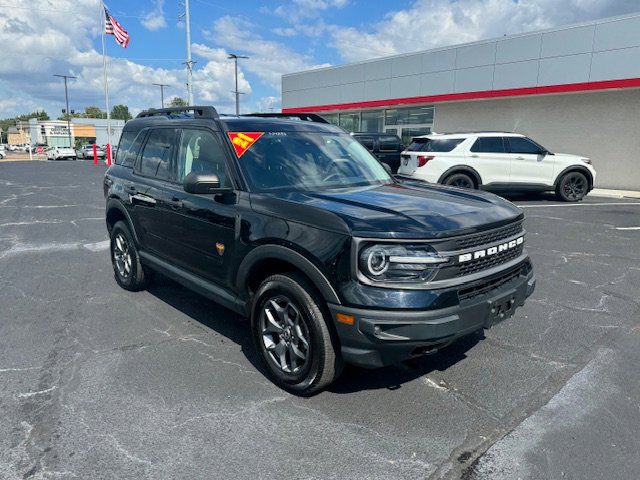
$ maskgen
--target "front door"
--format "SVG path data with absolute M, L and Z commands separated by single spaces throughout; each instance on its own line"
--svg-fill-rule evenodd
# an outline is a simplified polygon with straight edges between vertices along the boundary
M 221 138 L 217 132 L 194 127 L 181 129 L 179 146 L 176 158 L 175 181 L 171 190 L 171 207 L 168 212 L 167 223 L 173 224 L 171 243 L 175 246 L 172 250 L 173 261 L 191 272 L 223 285 L 228 277 L 229 260 L 234 253 L 237 194 L 232 192 L 216 195 L 186 193 L 182 187 L 182 181 L 187 174 L 194 172 L 216 174 L 220 180 L 221 187 L 233 187 Z
M 504 137 L 508 142 L 512 159 L 511 164 L 511 183 L 515 185 L 529 185 L 533 186 L 542 185 L 548 186 L 553 184 L 554 176 L 554 159 L 553 155 L 548 155 L 546 151 L 538 145 L 525 137 Z

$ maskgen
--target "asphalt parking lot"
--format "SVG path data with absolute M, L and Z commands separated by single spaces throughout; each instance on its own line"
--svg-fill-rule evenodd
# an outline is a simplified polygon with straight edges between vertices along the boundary
M 306 478 L 635 479 L 640 468 L 640 235 L 640 201 L 590 198 L 579 204 L 560 204 L 550 197 L 513 198 L 527 213 L 528 246 L 538 278 L 537 291 L 515 316 L 485 333 L 460 342 L 437 354 L 406 365 L 371 371 L 349 368 L 329 390 L 307 399 L 291 396 L 271 384 L 258 369 L 247 321 L 170 281 L 161 279 L 146 292 L 130 293 L 117 287 L 109 260 L 100 178 L 105 168 L 90 162 L 0 162 L 0 479 L 46 478 L 117 479 Z

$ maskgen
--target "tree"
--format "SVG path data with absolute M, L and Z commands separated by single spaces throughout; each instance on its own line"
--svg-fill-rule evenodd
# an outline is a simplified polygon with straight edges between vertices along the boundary
M 49 120 L 50 118 L 46 112 L 44 110 L 40 111 L 36 111 L 29 113 L 10 118 L 7 118 L 0 120 L 0 128 L 6 133 L 9 127 L 16 126 L 16 121 L 27 121 L 31 118 L 35 118 L 38 120 Z
M 102 111 L 99 107 L 93 106 L 89 106 L 85 107 L 85 114 L 86 118 L 105 118 L 106 116 L 105 112 Z
M 188 105 L 186 101 L 180 97 L 175 96 L 177 97 L 173 97 L 169 103 L 170 108 L 171 107 L 183 107 Z
M 132 117 L 129 111 L 128 106 L 120 104 L 118 105 L 114 105 L 111 112 L 111 119 L 117 119 L 127 121 L 131 119 Z

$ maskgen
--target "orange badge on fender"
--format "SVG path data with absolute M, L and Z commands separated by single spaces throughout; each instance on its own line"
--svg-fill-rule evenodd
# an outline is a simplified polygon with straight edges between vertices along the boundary
M 228 135 L 231 142 L 235 151 L 237 157 L 240 158 L 265 132 L 228 132 Z

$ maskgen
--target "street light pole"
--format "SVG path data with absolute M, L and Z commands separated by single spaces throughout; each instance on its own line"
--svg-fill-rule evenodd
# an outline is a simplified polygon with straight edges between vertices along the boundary
M 164 87 L 169 87 L 171 86 L 167 84 L 157 83 L 153 83 L 153 85 L 158 86 L 160 87 L 161 97 L 161 107 L 164 108 Z
M 67 79 L 72 78 L 70 79 L 75 79 L 78 77 L 67 75 L 60 75 L 54 74 L 53 77 L 59 77 L 64 79 L 65 97 L 66 109 L 68 129 L 69 147 L 73 148 L 72 142 L 70 117 L 71 113 L 69 108 L 68 93 L 67 83 Z
M 233 93 L 235 94 L 235 99 L 236 115 L 239 115 L 239 96 L 241 93 L 238 89 L 238 59 L 247 59 L 250 57 L 229 53 L 227 59 L 234 59 L 235 75 L 235 89 Z
M 191 43 L 190 20 L 190 9 L 189 0 L 184 0 L 185 14 L 186 39 L 187 55 L 187 61 L 185 62 L 187 67 L 187 88 L 188 100 L 187 98 L 188 105 L 192 106 L 194 105 L 193 88 L 193 67 L 194 61 L 192 61 L 191 52 Z

